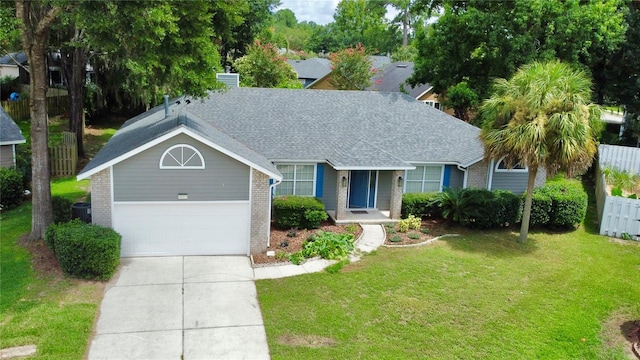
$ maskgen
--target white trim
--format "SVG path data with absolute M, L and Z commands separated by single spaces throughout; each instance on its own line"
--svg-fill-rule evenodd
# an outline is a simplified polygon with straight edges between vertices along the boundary
M 110 199 L 111 205 L 110 209 L 111 215 L 110 213 L 111 221 L 111 227 L 115 229 L 115 218 L 114 214 L 115 208 L 114 184 L 114 168 L 112 165 L 110 168 L 109 166 L 110 182 Z
M 433 86 L 430 87 L 426 90 L 416 97 L 416 101 L 417 100 L 424 95 L 433 89 Z
M 372 171 L 379 170 L 414 170 L 416 166 L 409 166 L 411 165 L 405 166 L 392 167 L 368 166 L 335 166 L 331 166 L 336 170 L 374 170 Z
M 504 168 L 506 169 L 500 169 L 499 166 L 504 162 L 504 158 L 503 156 L 495 165 L 495 172 L 514 173 L 524 173 L 528 172 L 528 167 L 520 168 L 515 168 L 515 167 L 510 169 Z M 520 164 L 515 164 L 518 165 Z
M 13 166 L 15 167 L 17 166 L 16 159 L 16 145 L 14 144 L 12 144 L 12 158 Z
M 467 188 L 468 178 L 469 169 L 467 168 L 462 167 L 459 165 L 457 165 L 457 169 L 463 172 L 463 188 Z
M 225 200 L 223 201 L 114 201 L 114 204 L 119 205 L 125 204 L 142 205 L 156 205 L 179 204 L 186 204 L 190 203 L 197 204 L 250 204 L 250 200 Z
M 92 175 L 97 173 L 105 168 L 110 167 L 120 162 L 174 137 L 181 134 L 187 135 L 222 153 L 259 171 L 275 179 L 281 179 L 281 175 L 273 172 L 246 159 L 222 147 L 199 135 L 183 125 L 166 134 L 144 144 L 132 150 L 77 176 L 77 180 L 82 180 L 88 178 Z
M 490 190 L 492 189 L 493 174 L 493 170 L 495 162 L 492 158 L 488 166 L 488 172 L 487 189 Z
M 204 159 L 202 155 L 198 149 L 188 144 L 177 144 L 170 147 L 164 151 L 160 159 L 159 164 L 159 169 L 177 169 L 181 170 L 185 169 L 205 169 L 205 163 Z M 183 158 L 179 160 L 174 157 L 171 153 L 172 149 L 173 150 L 177 148 L 187 148 L 194 151 L 194 154 L 188 159 L 185 162 Z M 163 165 L 164 160 L 167 155 L 174 159 L 179 165 L 166 166 L 168 165 Z M 196 155 L 199 157 L 201 164 L 196 166 L 187 166 L 186 164 Z M 184 150 L 182 150 L 182 154 L 184 157 Z
M 247 256 L 250 256 L 251 250 L 251 237 L 253 224 L 252 217 L 252 201 L 253 177 L 253 173 L 252 168 L 249 168 L 249 199 L 248 203 L 249 207 L 248 216 L 249 232 L 247 238 Z
M 9 145 L 23 144 L 26 143 L 26 140 L 16 140 L 12 141 L 0 142 L 0 146 Z

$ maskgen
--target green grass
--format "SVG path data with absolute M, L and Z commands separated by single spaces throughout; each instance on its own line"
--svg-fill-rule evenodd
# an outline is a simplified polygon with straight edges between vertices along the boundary
M 83 281 L 52 275 L 37 275 L 33 269 L 30 254 L 26 249 L 18 244 L 18 239 L 30 231 L 31 217 L 31 203 L 26 203 L 15 209 L 1 213 L 0 230 L 2 237 L 0 248 L 0 287 L 1 291 L 0 304 L 1 348 L 32 344 L 37 345 L 37 352 L 33 359 L 82 359 L 84 355 L 101 298 L 103 285 L 99 283 Z M 86 194 L 87 182 L 76 182 L 74 178 L 58 178 L 52 182 L 52 195 L 60 195 L 74 200 Z
M 576 231 L 563 233 L 531 232 L 527 244 L 517 244 L 518 233 L 509 231 L 475 232 L 437 242 L 433 246 L 399 249 L 382 249 L 356 263 L 346 266 L 337 274 L 319 273 L 281 279 L 257 281 L 257 287 L 272 359 L 324 359 L 347 358 L 414 359 L 628 359 L 629 344 L 622 337 L 620 326 L 626 321 L 640 319 L 640 244 L 633 242 L 617 242 L 595 234 L 594 220 L 589 220 Z M 594 203 L 591 197 L 588 219 L 593 219 Z

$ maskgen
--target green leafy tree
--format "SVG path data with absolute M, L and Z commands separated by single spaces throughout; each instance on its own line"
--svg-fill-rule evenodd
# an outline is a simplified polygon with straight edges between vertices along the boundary
M 339 90 L 363 90 L 371 85 L 371 77 L 376 72 L 372 68 L 372 64 L 366 50 L 361 44 L 357 44 L 355 48 L 350 48 L 340 51 L 331 54 L 330 58 L 332 70 L 329 80 L 330 84 Z
M 589 68 L 596 80 L 601 79 L 598 75 L 602 71 L 598 65 L 602 58 L 611 54 L 623 40 L 626 28 L 624 0 L 587 0 L 583 1 L 513 0 L 490 1 L 472 0 L 464 2 L 453 0 L 443 0 L 439 20 L 430 28 L 418 31 L 416 38 L 419 54 L 416 59 L 415 72 L 411 83 L 430 83 L 437 94 L 464 80 L 482 99 L 488 96 L 492 79 L 510 77 L 520 66 L 535 61 L 560 60 Z M 596 82 L 596 94 L 603 83 Z
M 386 9 L 386 4 L 380 1 L 362 0 L 341 0 L 338 4 L 334 14 L 335 28 L 339 35 L 342 48 L 352 47 L 359 43 L 370 49 L 375 49 L 376 52 L 383 53 L 391 53 L 397 48 L 400 41 L 400 35 L 397 26 L 391 24 L 385 19 Z
M 479 103 L 478 95 L 470 88 L 467 83 L 463 81 L 451 87 L 446 91 L 443 103 L 446 107 L 453 108 L 456 117 L 466 122 L 469 122 L 470 118 L 469 114 L 470 110 L 474 109 Z
M 253 45 L 249 47 L 246 55 L 238 59 L 233 63 L 240 76 L 241 86 L 250 87 L 273 88 L 302 88 L 302 84 L 297 79 L 297 75 L 293 67 L 286 62 L 286 58 L 279 53 L 276 47 L 272 44 L 261 44 L 258 40 Z
M 528 182 L 519 241 L 525 242 L 527 238 L 531 211 L 533 189 L 538 170 L 543 167 L 550 173 L 560 170 L 564 170 L 571 174 L 582 172 L 589 167 L 597 150 L 597 137 L 602 125 L 600 121 L 600 108 L 590 102 L 591 96 L 591 82 L 584 70 L 576 70 L 569 65 L 558 61 L 537 62 L 524 66 L 509 80 L 499 79 L 494 82 L 494 94 L 483 104 L 481 111 L 484 121 L 480 135 L 485 147 L 485 159 L 503 159 L 509 167 L 518 164 L 528 167 Z
M 392 61 L 397 62 L 413 62 L 417 54 L 417 49 L 411 45 L 403 46 L 398 48 L 391 56 Z

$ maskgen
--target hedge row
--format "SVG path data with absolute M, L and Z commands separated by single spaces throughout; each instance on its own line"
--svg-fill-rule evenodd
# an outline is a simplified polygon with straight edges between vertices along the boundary
M 440 216 L 472 228 L 488 229 L 511 225 L 521 221 L 525 195 L 518 196 L 508 191 L 500 190 L 491 191 L 482 189 L 466 188 L 468 189 L 448 189 L 440 193 L 426 193 L 404 194 L 402 204 L 402 217 L 406 219 L 410 215 L 421 217 L 434 216 Z M 588 197 L 578 181 L 563 180 L 549 183 L 543 187 L 535 189 L 533 195 L 530 225 L 552 228 L 571 228 L 585 219 Z
M 50 225 L 46 232 L 45 241 L 55 254 L 64 272 L 73 276 L 84 278 L 108 280 L 115 272 L 120 260 L 121 236 L 112 229 L 96 225 L 86 224 L 77 219 L 70 222 Z
M 14 208 L 21 204 L 24 198 L 23 175 L 18 171 L 12 168 L 0 168 L 0 204 L 3 210 L 6 210 Z
M 299 228 L 310 229 L 318 228 L 322 222 L 328 218 L 324 205 L 319 199 L 313 197 L 293 196 L 284 196 L 273 199 L 273 214 L 276 226 L 283 229 Z

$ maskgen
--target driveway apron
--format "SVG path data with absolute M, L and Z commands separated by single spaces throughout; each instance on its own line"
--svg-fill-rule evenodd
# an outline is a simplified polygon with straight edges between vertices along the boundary
M 255 288 L 253 270 L 247 257 L 233 256 L 194 256 L 190 257 L 168 257 L 126 258 L 121 260 L 121 267 L 105 293 L 87 359 L 270 359 L 264 326 Z

